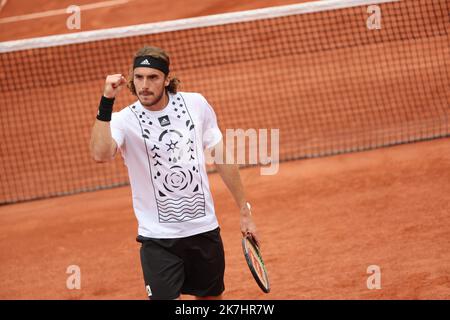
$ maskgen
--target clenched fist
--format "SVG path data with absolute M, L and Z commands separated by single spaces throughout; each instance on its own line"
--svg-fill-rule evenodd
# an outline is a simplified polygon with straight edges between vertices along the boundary
M 120 74 L 115 74 L 113 75 L 108 75 L 105 81 L 104 93 L 102 94 L 107 98 L 115 98 L 115 97 L 123 87 L 126 82 L 126 81 L 125 77 Z

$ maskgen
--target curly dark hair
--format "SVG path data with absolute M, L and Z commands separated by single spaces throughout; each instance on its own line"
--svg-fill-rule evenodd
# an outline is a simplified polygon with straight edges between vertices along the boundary
M 147 55 L 156 58 L 162 59 L 166 61 L 170 68 L 170 60 L 169 56 L 163 49 L 156 47 L 148 46 L 144 46 L 137 51 L 134 56 L 133 61 L 136 57 L 147 56 Z M 169 84 L 166 88 L 167 91 L 174 94 L 177 93 L 178 87 L 180 84 L 180 80 L 175 77 L 171 77 Z M 133 80 L 134 80 L 134 71 L 133 64 L 132 62 L 129 74 L 127 86 L 133 95 L 137 95 Z

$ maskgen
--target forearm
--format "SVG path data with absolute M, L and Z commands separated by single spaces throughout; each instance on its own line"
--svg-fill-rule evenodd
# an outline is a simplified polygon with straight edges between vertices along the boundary
M 245 195 L 244 189 L 239 172 L 239 168 L 237 164 L 215 164 L 217 171 L 221 177 L 227 187 L 230 191 L 237 205 L 240 209 L 246 206 L 247 201 Z
M 114 156 L 117 148 L 116 144 L 111 135 L 110 122 L 95 120 L 91 135 L 90 147 L 91 155 L 95 161 L 99 162 L 103 162 L 111 160 Z
M 126 79 L 120 74 L 116 74 L 112 75 L 108 75 L 105 81 L 105 85 L 103 95 L 101 98 L 98 113 L 91 133 L 90 148 L 91 155 L 95 161 L 100 162 L 109 161 L 113 159 L 117 150 L 117 145 L 112 137 L 110 124 L 113 108 L 114 100 L 117 94 L 126 83 Z
M 224 182 L 232 194 L 234 199 L 240 210 L 240 223 L 242 235 L 245 236 L 251 235 L 256 242 L 259 247 L 260 243 L 260 240 L 257 232 L 256 227 L 253 221 L 249 206 L 247 206 L 247 201 L 245 196 L 244 189 L 240 176 L 239 169 L 238 165 L 234 164 L 214 164 L 217 170 Z

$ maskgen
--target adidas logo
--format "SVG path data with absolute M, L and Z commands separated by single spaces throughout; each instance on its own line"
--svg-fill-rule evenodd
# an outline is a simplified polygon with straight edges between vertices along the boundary
M 150 286 L 151 285 L 146 285 L 146 290 L 149 297 L 152 296 L 152 292 Z
M 150 61 L 149 63 L 148 59 L 143 60 L 140 64 L 143 65 L 150 65 Z
M 161 126 L 165 126 L 170 125 L 170 121 L 168 116 L 166 115 L 167 116 L 163 116 L 157 119 L 159 120 Z

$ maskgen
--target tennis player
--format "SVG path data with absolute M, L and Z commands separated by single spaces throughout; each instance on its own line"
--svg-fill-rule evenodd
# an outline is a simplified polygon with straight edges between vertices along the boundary
M 198 299 L 221 299 L 224 288 L 224 278 L 225 262 L 223 244 L 211 194 L 205 166 L 205 150 L 224 143 L 214 111 L 205 98 L 199 93 L 178 92 L 179 79 L 170 76 L 170 60 L 168 54 L 160 48 L 144 46 L 135 54 L 128 82 L 122 74 L 107 75 L 96 119 L 92 132 L 90 147 L 92 156 L 98 163 L 112 160 L 119 150 L 127 167 L 131 186 L 134 211 L 138 222 L 138 235 L 136 240 L 141 243 L 140 255 L 146 289 L 150 299 L 179 299 L 180 294 L 194 295 Z M 243 235 L 250 234 L 259 242 L 257 233 L 245 195 L 237 165 L 215 163 L 215 167 L 233 196 L 240 211 L 240 227 Z M 118 112 L 112 113 L 115 97 L 125 85 L 139 100 Z

